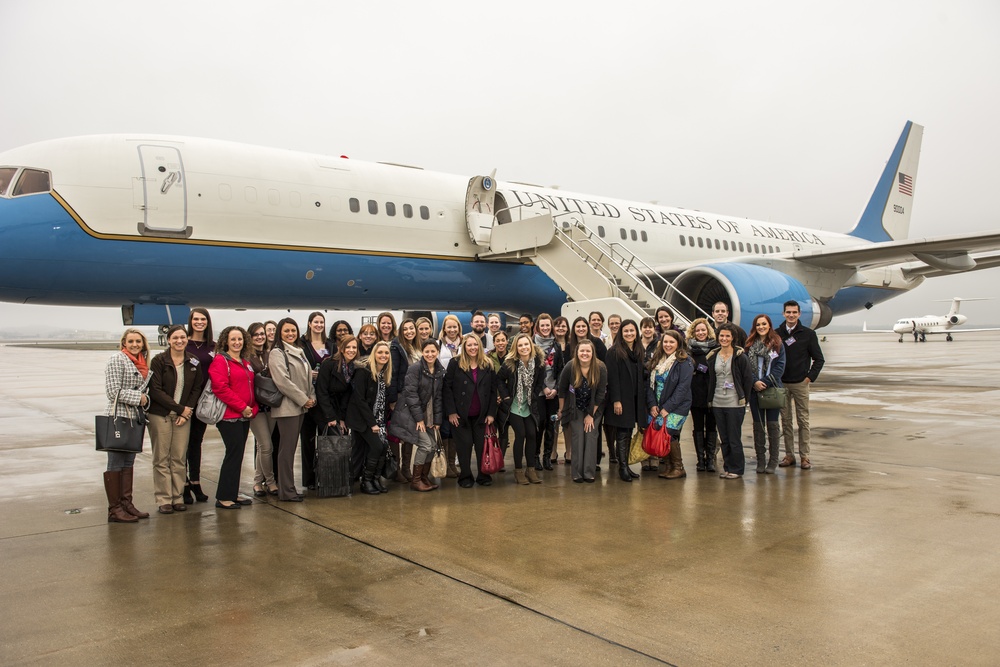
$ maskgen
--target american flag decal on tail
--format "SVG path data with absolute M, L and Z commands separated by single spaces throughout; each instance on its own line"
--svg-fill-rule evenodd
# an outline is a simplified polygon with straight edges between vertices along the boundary
M 913 193 L 913 178 L 901 172 L 898 172 L 898 186 L 899 192 L 912 197 Z

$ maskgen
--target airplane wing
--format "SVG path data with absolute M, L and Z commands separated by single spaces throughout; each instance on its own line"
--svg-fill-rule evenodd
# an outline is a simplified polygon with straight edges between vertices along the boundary
M 942 270 L 921 262 L 911 262 L 903 265 L 902 269 L 904 274 L 909 276 L 938 277 L 945 275 L 953 275 L 955 271 L 948 271 Z M 978 270 L 1000 266 L 1000 253 L 984 253 L 971 255 L 976 264 L 972 270 Z
M 980 266 L 970 253 L 1000 251 L 1000 230 L 987 233 L 892 241 L 861 245 L 847 248 L 806 250 L 791 254 L 793 259 L 830 269 L 854 268 L 860 269 L 914 261 L 921 262 L 913 268 L 919 272 L 922 266 L 941 273 L 952 273 L 996 266 L 1000 261 L 1000 257 L 990 254 L 985 260 L 989 266 Z

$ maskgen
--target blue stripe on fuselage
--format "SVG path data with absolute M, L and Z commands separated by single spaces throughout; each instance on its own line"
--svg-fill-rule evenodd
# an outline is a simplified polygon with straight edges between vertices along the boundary
M 221 308 L 280 308 L 399 309 L 405 307 L 460 311 L 484 308 L 514 312 L 558 312 L 566 297 L 552 281 L 535 266 L 503 263 L 237 247 L 94 238 L 50 195 L 36 195 L 13 199 L 0 199 L 0 300 L 55 305 L 118 306 L 133 303 L 195 304 Z
M 872 287 L 855 286 L 841 289 L 827 304 L 831 309 L 834 316 L 842 315 L 863 310 L 868 303 L 875 305 L 901 295 L 903 291 Z

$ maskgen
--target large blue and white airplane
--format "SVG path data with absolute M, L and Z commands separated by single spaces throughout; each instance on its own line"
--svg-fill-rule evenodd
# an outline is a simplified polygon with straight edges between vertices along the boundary
M 618 311 L 640 316 L 666 301 L 686 320 L 709 310 L 716 300 L 729 303 L 733 320 L 745 328 L 757 312 L 782 320 L 782 302 L 795 298 L 802 306 L 802 322 L 814 327 L 912 289 L 929 277 L 1000 265 L 1000 231 L 907 240 L 916 182 L 922 126 L 907 122 L 859 220 L 849 233 L 836 233 L 494 180 L 494 175 L 454 176 L 402 165 L 368 162 L 194 138 L 138 135 L 83 136 L 37 143 L 0 153 L 0 300 L 32 304 L 122 306 L 126 322 L 150 325 L 186 320 L 189 307 L 468 310 L 479 308 L 512 313 Z

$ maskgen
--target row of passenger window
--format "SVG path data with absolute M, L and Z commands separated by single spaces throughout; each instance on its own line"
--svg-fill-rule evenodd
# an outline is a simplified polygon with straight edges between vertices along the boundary
M 396 216 L 397 212 L 396 204 L 393 202 L 385 202 L 384 206 L 385 214 L 390 217 Z M 379 203 L 375 200 L 368 200 L 367 205 L 368 213 L 374 215 L 379 214 Z M 413 206 L 409 204 L 402 204 L 402 213 L 404 218 L 413 218 L 414 214 Z M 354 213 L 359 213 L 361 209 L 359 199 L 355 198 L 350 198 L 349 203 L 350 211 Z M 420 218 L 424 220 L 429 220 L 429 208 L 426 206 L 419 206 L 419 212 Z
M 742 242 L 714 239 L 681 235 L 679 238 L 681 246 L 704 248 L 729 251 L 763 254 L 781 252 L 780 247 L 767 245 L 746 243 Z M 648 242 L 648 236 L 646 231 L 638 232 L 634 229 L 628 230 L 620 227 L 620 234 L 621 240 L 639 241 L 640 237 L 642 242 Z M 603 225 L 597 228 L 599 237 L 605 238 L 606 231 Z

